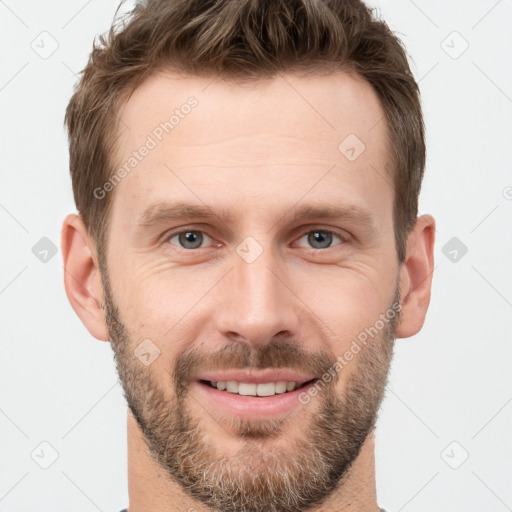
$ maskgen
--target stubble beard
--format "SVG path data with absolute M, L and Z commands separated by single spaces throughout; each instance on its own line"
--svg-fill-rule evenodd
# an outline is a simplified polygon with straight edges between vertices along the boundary
M 383 397 L 392 356 L 398 315 L 386 323 L 378 335 L 365 345 L 350 365 L 357 365 L 344 385 L 343 397 L 336 394 L 336 382 L 343 377 L 343 370 L 314 397 L 310 404 L 297 407 L 292 421 L 302 423 L 302 436 L 285 440 L 291 416 L 277 420 L 247 420 L 231 418 L 223 428 L 233 436 L 236 443 L 244 442 L 235 457 L 221 453 L 215 445 L 206 441 L 205 423 L 212 421 L 203 407 L 198 408 L 204 418 L 194 418 L 187 409 L 187 399 L 191 403 L 190 387 L 182 384 L 189 382 L 195 368 L 213 359 L 193 350 L 179 355 L 173 372 L 174 396 L 165 393 L 155 381 L 150 366 L 146 367 L 135 357 L 133 351 L 138 342 L 132 338 L 122 320 L 112 292 L 105 268 L 102 273 L 107 321 L 117 368 L 127 402 L 153 458 L 182 489 L 202 506 L 218 512 L 291 512 L 306 511 L 319 506 L 336 491 L 341 489 L 363 444 L 375 425 L 379 408 Z M 246 345 L 234 344 L 222 351 L 223 368 L 272 368 L 287 367 L 314 370 L 314 375 L 323 375 L 323 371 L 333 367 L 335 361 L 324 353 L 311 355 L 293 343 L 275 340 L 257 350 Z M 267 443 L 286 440 L 285 447 L 266 449 Z M 397 304 L 400 296 L 398 284 L 393 304 Z

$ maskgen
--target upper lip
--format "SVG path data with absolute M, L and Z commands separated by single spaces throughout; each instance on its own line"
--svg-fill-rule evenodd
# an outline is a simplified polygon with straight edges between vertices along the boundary
M 197 380 L 214 381 L 214 382 L 223 381 L 233 381 L 258 384 L 260 383 L 284 381 L 289 382 L 296 382 L 298 386 L 315 378 L 314 375 L 303 374 L 296 371 L 284 369 L 268 370 L 247 370 L 239 369 L 237 370 L 230 370 L 214 372 L 204 372 L 197 376 Z

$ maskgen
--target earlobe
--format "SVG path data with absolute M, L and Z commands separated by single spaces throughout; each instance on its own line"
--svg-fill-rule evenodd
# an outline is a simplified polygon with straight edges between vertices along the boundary
M 67 296 L 74 310 L 91 334 L 96 338 L 103 341 L 109 341 L 108 329 L 105 320 L 103 305 L 103 290 L 100 273 L 98 268 L 95 245 L 79 215 L 71 214 L 65 218 L 62 226 L 61 243 L 64 271 L 64 283 Z
M 417 333 L 423 326 L 430 300 L 431 288 L 434 265 L 435 219 L 428 214 L 417 218 L 415 225 L 408 238 L 406 258 L 401 267 L 400 276 L 401 301 L 402 307 L 400 321 L 396 330 L 396 338 L 407 338 Z

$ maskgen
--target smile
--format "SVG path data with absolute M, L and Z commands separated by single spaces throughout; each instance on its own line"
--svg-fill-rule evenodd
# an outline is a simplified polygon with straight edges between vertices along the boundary
M 258 383 L 231 381 L 201 381 L 201 382 L 219 390 L 238 395 L 247 396 L 268 397 L 293 391 L 297 388 L 305 385 L 313 381 L 308 381 L 297 386 L 298 383 L 293 381 L 282 381 Z
M 247 380 L 225 380 L 199 379 L 192 382 L 192 388 L 200 404 L 206 409 L 212 409 L 218 413 L 250 420 L 255 419 L 268 419 L 282 417 L 303 406 L 298 397 L 316 383 L 316 378 L 308 379 L 300 377 L 296 380 L 267 380 L 271 377 L 254 378 L 245 377 Z

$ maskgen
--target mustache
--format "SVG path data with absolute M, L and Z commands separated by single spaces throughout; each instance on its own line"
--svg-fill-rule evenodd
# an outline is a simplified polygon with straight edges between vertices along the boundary
M 236 369 L 270 369 L 289 368 L 307 374 L 312 373 L 317 379 L 336 363 L 335 356 L 324 351 L 312 352 L 304 349 L 300 343 L 282 340 L 273 340 L 259 347 L 255 347 L 241 342 L 233 342 L 214 351 L 202 351 L 195 347 L 186 350 L 177 357 L 175 366 L 174 379 L 175 390 L 184 391 L 197 374 L 204 371 L 218 371 Z

